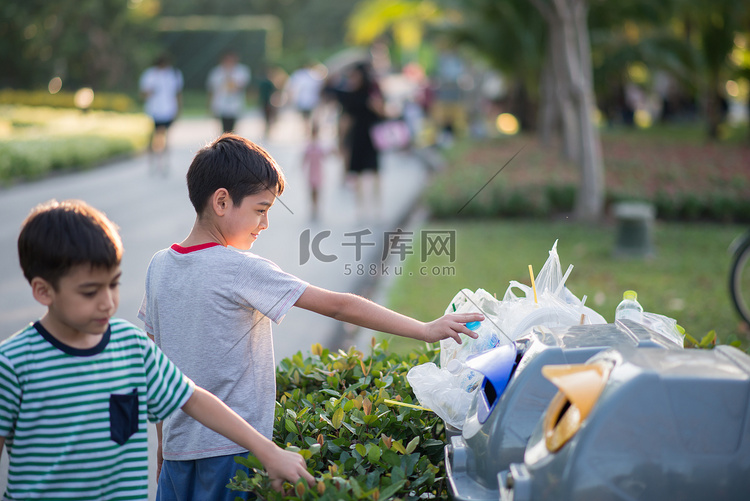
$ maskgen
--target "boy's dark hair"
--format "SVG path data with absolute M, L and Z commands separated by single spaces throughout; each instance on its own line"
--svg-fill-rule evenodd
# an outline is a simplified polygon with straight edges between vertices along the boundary
M 274 159 L 261 147 L 246 138 L 227 132 L 210 144 L 201 149 L 195 156 L 187 172 L 187 182 L 189 198 L 198 215 L 201 216 L 210 197 L 220 188 L 226 188 L 234 204 L 239 206 L 246 196 L 256 194 L 268 189 L 277 196 L 283 192 L 285 185 L 284 175 Z
M 40 277 L 57 289 L 60 279 L 74 266 L 81 264 L 89 264 L 93 267 L 113 268 L 120 263 L 123 251 L 122 243 L 116 226 L 101 212 L 80 200 L 69 200 L 61 202 L 51 200 L 33 208 L 23 223 L 18 240 L 18 249 L 20 264 L 26 279 L 30 282 L 35 277 Z

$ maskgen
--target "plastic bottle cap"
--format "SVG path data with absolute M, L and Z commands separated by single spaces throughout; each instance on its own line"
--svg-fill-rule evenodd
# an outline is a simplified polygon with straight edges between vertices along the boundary
M 466 323 L 466 327 L 471 330 L 475 330 L 480 326 L 481 322 L 479 321 L 471 321 L 473 322 Z
M 623 294 L 623 299 L 628 300 L 637 300 L 637 295 L 636 291 L 630 290 L 626 290 Z

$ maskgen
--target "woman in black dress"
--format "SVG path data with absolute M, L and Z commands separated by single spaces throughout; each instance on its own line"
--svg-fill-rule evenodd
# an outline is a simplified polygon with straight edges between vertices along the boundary
M 369 66 L 364 64 L 357 64 L 347 74 L 346 81 L 336 86 L 327 86 L 326 91 L 335 95 L 342 108 L 342 117 L 346 126 L 346 130 L 341 132 L 343 136 L 342 146 L 348 175 L 355 177 L 358 207 L 361 211 L 365 210 L 364 184 L 371 176 L 373 187 L 372 192 L 374 197 L 379 198 L 379 181 L 378 177 L 379 161 L 379 153 L 373 143 L 370 132 L 371 128 L 383 118 L 383 97 L 380 88 L 372 76 Z

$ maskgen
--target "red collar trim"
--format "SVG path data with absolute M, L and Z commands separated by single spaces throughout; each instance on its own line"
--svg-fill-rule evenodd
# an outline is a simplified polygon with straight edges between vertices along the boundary
M 181 246 L 177 244 L 172 244 L 171 249 L 181 254 L 186 254 L 197 251 L 222 245 L 216 242 L 210 242 L 208 243 L 202 244 L 186 247 Z

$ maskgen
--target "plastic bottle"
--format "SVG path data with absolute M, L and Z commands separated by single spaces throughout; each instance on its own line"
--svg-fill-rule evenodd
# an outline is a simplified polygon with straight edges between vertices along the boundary
M 615 321 L 628 320 L 632 320 L 641 324 L 643 320 L 643 308 L 637 300 L 637 293 L 632 290 L 628 290 L 623 293 L 623 299 L 616 308 L 615 317 Z
M 500 340 L 491 322 L 485 320 L 481 322 L 477 321 L 467 323 L 466 327 L 477 333 L 478 339 L 464 338 L 462 348 L 454 358 L 448 362 L 445 368 L 452 374 L 457 377 L 458 385 L 464 390 L 470 393 L 476 389 L 481 383 L 483 376 L 478 372 L 471 369 L 466 365 L 465 360 L 471 356 L 475 355 L 496 347 L 500 344 Z
M 466 327 L 478 334 L 477 340 L 471 339 L 463 341 L 469 343 L 469 349 L 467 352 L 467 356 L 468 356 L 480 353 L 496 347 L 500 344 L 500 339 L 493 325 L 488 319 L 484 321 L 476 321 L 467 323 Z

